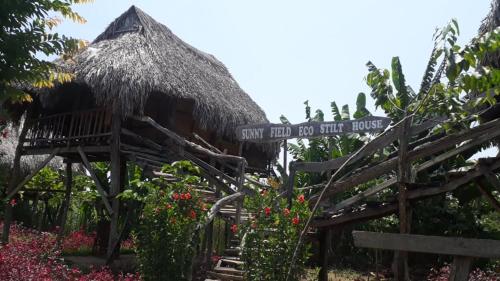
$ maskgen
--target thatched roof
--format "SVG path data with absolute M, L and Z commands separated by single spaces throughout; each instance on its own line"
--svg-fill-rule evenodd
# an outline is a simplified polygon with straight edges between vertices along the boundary
M 202 128 L 207 128 L 232 139 L 237 125 L 268 122 L 262 109 L 242 90 L 224 65 L 213 56 L 195 48 L 180 39 L 168 28 L 135 6 L 134 5 L 107 27 L 86 49 L 74 58 L 74 63 L 65 63 L 64 66 L 69 68 L 75 75 L 74 82 L 85 85 L 90 88 L 98 104 L 102 105 L 111 104 L 115 99 L 120 99 L 123 116 L 142 113 L 149 95 L 155 91 L 173 98 L 194 100 L 194 118 Z

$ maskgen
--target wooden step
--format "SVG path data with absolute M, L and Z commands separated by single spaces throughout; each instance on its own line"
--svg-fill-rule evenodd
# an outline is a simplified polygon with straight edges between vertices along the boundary
M 226 255 L 233 256 L 239 256 L 239 255 L 241 251 L 242 250 L 238 247 L 233 247 L 235 248 L 229 248 L 224 250 L 224 254 Z
M 213 271 L 218 273 L 234 275 L 243 276 L 244 271 L 236 269 L 235 268 L 227 267 L 215 267 L 213 270 Z
M 215 278 L 217 278 L 223 281 L 244 281 L 243 276 L 228 274 L 219 273 L 211 271 L 208 271 L 207 273 L 210 277 Z
M 221 263 L 220 265 L 229 265 L 234 266 L 236 267 L 241 266 L 245 263 L 244 262 L 238 259 L 234 259 L 234 257 L 232 257 L 227 259 L 225 258 L 220 259 Z

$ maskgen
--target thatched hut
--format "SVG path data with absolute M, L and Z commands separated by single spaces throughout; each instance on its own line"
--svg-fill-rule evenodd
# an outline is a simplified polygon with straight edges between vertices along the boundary
M 251 170 L 265 173 L 270 163 L 276 156 L 278 146 L 267 144 L 246 144 L 236 141 L 236 126 L 268 122 L 264 112 L 238 85 L 224 65 L 213 56 L 196 49 L 180 39 L 169 29 L 136 7 L 132 7 L 110 24 L 102 34 L 70 61 L 55 61 L 60 69 L 73 75 L 72 81 L 43 89 L 25 88 L 33 97 L 33 102 L 26 107 L 26 121 L 21 132 L 13 161 L 12 179 L 7 191 L 7 199 L 12 198 L 28 179 L 55 156 L 65 157 L 67 177 L 66 199 L 68 202 L 71 190 L 71 163 L 82 163 L 93 178 L 111 220 L 108 248 L 108 257 L 112 257 L 119 239 L 118 233 L 119 201 L 117 196 L 124 186 L 127 161 L 134 161 L 149 170 L 178 159 L 189 159 L 201 168 L 203 175 L 215 187 L 229 193 L 243 190 L 245 172 Z M 22 155 L 50 155 L 24 180 L 20 181 Z M 89 163 L 93 161 L 110 161 L 111 180 L 109 189 L 103 187 Z M 8 241 L 8 233 L 11 216 L 11 207 L 6 205 L 3 241 Z
M 114 21 L 84 50 L 70 61 L 57 61 L 60 66 L 74 75 L 74 80 L 51 89 L 34 90 L 37 94 L 43 92 L 43 95 L 36 95 L 31 118 L 37 118 L 72 111 L 78 111 L 101 107 L 110 107 L 118 101 L 118 109 L 124 120 L 133 115 L 144 115 L 152 118 L 161 125 L 192 141 L 194 132 L 221 150 L 227 150 L 228 154 L 238 155 L 240 149 L 235 137 L 235 130 L 238 125 L 268 122 L 262 109 L 242 90 L 224 65 L 213 56 L 195 48 L 180 39 L 168 28 L 135 6 L 134 5 Z M 254 145 L 246 144 L 241 151 L 251 167 L 263 170 L 276 153 L 275 147 L 263 145 Z M 138 132 L 142 135 L 159 141 L 154 130 L 146 130 L 137 124 L 128 123 L 128 128 Z

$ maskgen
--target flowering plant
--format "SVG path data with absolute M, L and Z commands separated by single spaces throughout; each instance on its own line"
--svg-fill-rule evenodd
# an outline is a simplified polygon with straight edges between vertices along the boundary
M 191 273 L 191 266 L 194 253 L 193 248 L 198 238 L 195 234 L 197 223 L 206 216 L 207 208 L 193 186 L 200 185 L 200 178 L 192 174 L 197 172 L 190 162 L 181 161 L 163 167 L 163 172 L 173 175 L 180 180 L 175 182 L 157 178 L 152 181 L 139 183 L 140 186 L 148 191 L 142 200 L 145 204 L 136 233 L 137 255 L 139 267 L 143 280 L 188 280 Z
M 251 280 L 285 280 L 290 267 L 290 263 L 298 240 L 306 221 L 311 213 L 303 194 L 298 195 L 294 201 L 291 208 L 289 208 L 286 198 L 279 197 L 278 192 L 274 189 L 262 191 L 260 195 L 246 198 L 244 206 L 252 216 L 242 227 L 241 232 L 243 234 L 242 257 L 245 262 L 246 279 Z M 306 244 L 300 248 L 298 254 L 296 262 L 292 269 L 290 280 L 299 280 L 300 276 L 304 273 L 305 263 L 308 257 L 308 253 L 310 246 Z
M 92 280 L 107 281 L 137 281 L 141 280 L 138 274 L 120 274 L 116 276 L 107 268 L 94 269 L 93 271 L 87 274 L 83 273 L 79 269 L 70 267 L 64 263 L 59 251 L 54 251 L 55 247 L 56 235 L 48 232 L 41 232 L 23 227 L 13 222 L 10 228 L 10 237 L 9 244 L 0 247 L 0 280 L 68 280 L 88 281 Z

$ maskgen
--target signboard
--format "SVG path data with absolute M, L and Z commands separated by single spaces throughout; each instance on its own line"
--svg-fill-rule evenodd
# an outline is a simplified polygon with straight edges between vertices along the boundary
M 383 131 L 390 123 L 392 119 L 384 117 L 369 116 L 364 118 L 355 120 L 336 121 L 326 122 L 310 122 L 293 125 L 291 124 L 263 124 L 239 126 L 237 129 L 237 136 L 238 140 L 248 142 L 270 142 L 294 138 L 311 138 L 327 136 L 332 136 L 353 133 L 371 133 Z

